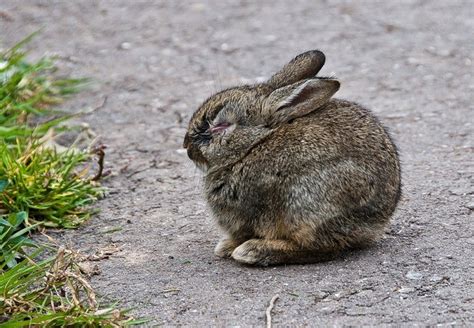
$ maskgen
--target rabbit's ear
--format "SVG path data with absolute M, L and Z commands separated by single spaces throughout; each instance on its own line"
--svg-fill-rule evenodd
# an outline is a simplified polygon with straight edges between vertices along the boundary
M 263 105 L 263 113 L 269 124 L 276 124 L 289 121 L 290 120 L 307 114 L 321 107 L 327 103 L 334 94 L 338 91 L 340 84 L 337 80 L 331 79 L 311 79 L 304 82 L 300 82 L 280 88 L 274 91 L 268 96 Z
M 267 84 L 274 89 L 280 88 L 308 78 L 315 77 L 324 64 L 325 62 L 325 55 L 320 51 L 316 50 L 312 50 L 303 53 L 297 56 L 284 66 L 280 71 L 275 74 L 268 80 Z

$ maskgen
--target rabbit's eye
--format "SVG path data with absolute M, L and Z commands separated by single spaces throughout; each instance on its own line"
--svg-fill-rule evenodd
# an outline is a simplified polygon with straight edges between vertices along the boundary
M 227 123 L 228 120 L 224 114 L 230 110 L 225 110 L 226 107 L 224 103 L 214 107 L 212 111 L 208 111 L 203 118 L 199 123 L 195 125 L 190 136 L 194 142 L 202 145 L 206 145 L 210 143 L 212 139 L 214 134 L 220 134 L 226 132 L 228 128 L 232 126 L 232 123 Z
M 231 125 L 231 124 L 227 122 L 223 122 L 216 125 L 211 125 L 209 129 L 209 131 L 213 134 L 217 133 L 221 133 L 228 129 Z

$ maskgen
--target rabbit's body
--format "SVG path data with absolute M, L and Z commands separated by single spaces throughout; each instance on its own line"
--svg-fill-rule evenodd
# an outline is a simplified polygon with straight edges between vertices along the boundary
M 313 80 L 300 81 L 289 89 L 261 86 L 230 89 L 210 98 L 193 117 L 188 136 L 188 151 L 192 159 L 207 170 L 205 177 L 205 193 L 211 209 L 219 224 L 227 235 L 216 247 L 216 254 L 223 257 L 231 256 L 242 263 L 265 265 L 283 263 L 301 263 L 317 261 L 348 247 L 359 246 L 372 242 L 381 234 L 395 208 L 400 196 L 400 169 L 396 148 L 384 128 L 369 111 L 354 103 L 335 99 L 325 101 L 319 107 L 300 116 L 294 114 L 293 108 L 306 104 L 309 95 L 317 95 L 319 100 L 335 92 L 333 79 L 315 81 L 309 92 L 304 91 Z M 213 131 L 223 126 L 222 133 L 212 135 L 209 144 L 199 145 L 200 139 L 208 136 L 198 132 L 207 127 L 207 131 Z M 230 98 L 233 105 L 224 111 L 227 105 Z M 190 138 L 196 140 L 196 148 L 190 143 Z M 214 123 L 205 122 L 214 119 Z

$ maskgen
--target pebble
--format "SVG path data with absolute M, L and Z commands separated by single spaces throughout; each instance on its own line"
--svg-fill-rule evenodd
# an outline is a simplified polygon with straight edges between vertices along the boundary
M 449 278 L 438 275 L 433 275 L 433 276 L 429 278 L 430 282 L 438 283 L 446 279 L 450 279 Z
M 415 289 L 411 287 L 401 287 L 398 291 L 399 293 L 406 294 L 411 293 L 415 291 Z
M 474 202 L 471 202 L 467 204 L 466 203 L 465 207 L 472 211 L 474 211 Z
M 404 276 L 407 278 L 411 280 L 419 280 L 423 278 L 423 274 L 419 272 L 410 271 Z
M 318 301 L 326 298 L 329 294 L 327 292 L 321 291 L 317 291 L 313 293 L 314 298 L 315 296 L 316 301 Z
M 131 49 L 132 46 L 130 42 L 123 42 L 119 45 L 119 49 L 123 50 L 127 50 Z
M 192 10 L 200 12 L 205 10 L 206 6 L 202 3 L 195 3 L 190 6 L 190 7 Z
M 437 78 L 435 77 L 437 76 L 431 74 L 423 76 L 423 80 L 428 82 L 433 81 Z
M 98 266 L 99 265 L 94 264 L 90 262 L 81 262 L 79 265 L 81 271 L 85 274 L 89 276 L 95 275 L 99 275 L 101 272 Z
M 337 301 L 344 298 L 357 293 L 357 291 L 355 290 L 342 290 L 332 295 L 332 299 Z
M 437 51 L 436 54 L 442 57 L 447 57 L 452 56 L 452 51 L 449 49 L 441 49 Z
M 434 55 L 442 57 L 447 57 L 452 56 L 453 53 L 452 50 L 444 48 L 445 49 L 438 49 L 435 47 L 431 46 L 426 49 L 428 52 Z
M 232 47 L 227 43 L 222 43 L 220 46 L 220 50 L 225 53 L 228 54 L 229 54 L 237 50 L 237 48 L 233 47 Z
M 161 99 L 157 98 L 153 98 L 151 102 L 151 106 L 154 108 L 162 108 L 166 106 L 166 102 L 165 102 Z
M 454 189 L 450 189 L 449 192 L 454 195 L 465 195 L 470 193 L 469 191 L 463 188 L 452 188 Z
M 264 37 L 267 41 L 272 42 L 277 40 L 278 39 L 276 35 L 265 35 Z
M 408 64 L 414 65 L 419 64 L 420 64 L 420 61 L 417 59 L 413 57 L 409 57 L 407 60 Z

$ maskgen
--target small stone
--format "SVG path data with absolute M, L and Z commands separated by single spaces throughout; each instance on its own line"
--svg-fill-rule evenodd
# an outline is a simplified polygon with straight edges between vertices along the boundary
M 400 28 L 398 28 L 398 27 L 392 24 L 385 24 L 384 27 L 385 31 L 389 33 L 390 33 Z
M 448 57 L 452 55 L 452 51 L 449 49 L 441 49 L 437 51 L 437 55 L 441 56 L 442 57 Z
M 355 290 L 351 290 L 347 289 L 345 290 L 339 291 L 332 295 L 332 299 L 336 300 L 340 300 L 344 298 L 349 297 L 349 296 L 357 293 L 357 291 Z
M 220 46 L 220 50 L 224 53 L 229 54 L 234 52 L 238 49 L 236 48 L 231 46 L 227 43 L 222 43 Z
M 468 203 L 464 206 L 467 208 L 472 211 L 474 211 L 474 202 L 469 202 L 471 203 Z
M 192 10 L 201 12 L 201 11 L 205 10 L 206 6 L 202 3 L 195 3 L 191 5 L 191 8 Z
M 130 42 L 123 42 L 119 45 L 119 49 L 123 50 L 127 50 L 131 49 L 132 46 Z
M 453 188 L 449 190 L 450 193 L 454 195 L 465 195 L 469 192 L 463 188 Z
M 421 62 L 417 59 L 413 57 L 409 57 L 407 60 L 408 64 L 415 65 L 420 63 Z
M 423 278 L 423 274 L 419 272 L 410 271 L 404 276 L 407 278 L 411 280 L 419 280 Z
M 423 80 L 428 82 L 433 81 L 436 79 L 436 76 L 432 74 L 428 74 L 428 75 L 423 76 Z
M 449 278 L 444 276 L 436 275 L 432 275 L 434 276 L 430 277 L 429 281 L 431 282 L 438 283 L 443 281 L 444 280 L 449 280 Z
M 401 287 L 398 291 L 399 293 L 406 294 L 411 293 L 415 291 L 415 289 L 411 287 Z
M 230 50 L 230 46 L 226 43 L 222 43 L 221 46 L 221 50 L 225 52 Z
M 98 266 L 97 265 L 90 262 L 81 262 L 83 263 L 79 263 L 79 267 L 82 273 L 87 275 L 88 276 L 99 275 L 101 272 Z
M 267 35 L 263 37 L 265 38 L 265 39 L 270 42 L 276 41 L 278 39 L 276 35 Z
M 154 98 L 150 103 L 153 108 L 158 108 L 156 109 L 162 108 L 166 106 L 166 101 L 165 103 L 162 99 L 156 98 Z
M 325 299 L 329 294 L 327 292 L 321 291 L 315 291 L 317 292 L 312 293 L 315 298 L 316 301 L 319 301 Z

